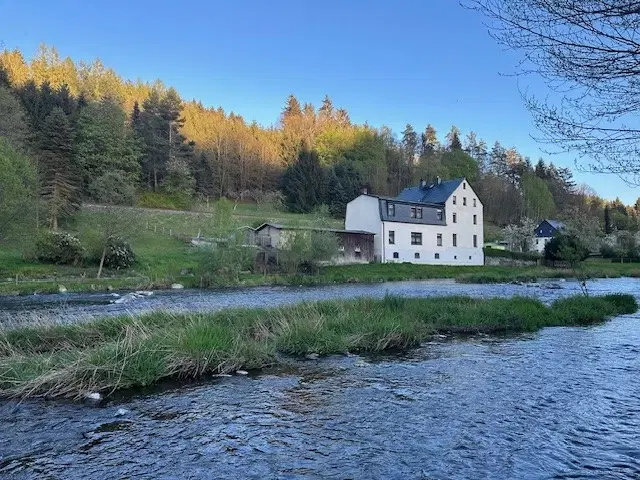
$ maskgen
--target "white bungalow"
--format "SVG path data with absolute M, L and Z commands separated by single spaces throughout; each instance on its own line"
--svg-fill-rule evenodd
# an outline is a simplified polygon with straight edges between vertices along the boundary
M 419 186 L 407 188 L 396 197 L 388 197 L 372 195 L 365 193 L 348 203 L 345 222 L 345 228 L 349 230 L 360 230 L 375 233 L 374 242 L 374 257 L 379 262 L 405 262 L 427 264 L 454 265 L 484 265 L 483 242 L 483 205 L 465 178 L 443 181 L 438 178 L 432 185 L 422 180 Z

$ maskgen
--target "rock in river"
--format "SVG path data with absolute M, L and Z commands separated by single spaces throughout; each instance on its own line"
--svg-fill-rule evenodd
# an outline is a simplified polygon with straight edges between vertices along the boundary
M 184 287 L 183 285 L 178 283 L 175 283 L 171 285 L 171 289 L 184 289 Z

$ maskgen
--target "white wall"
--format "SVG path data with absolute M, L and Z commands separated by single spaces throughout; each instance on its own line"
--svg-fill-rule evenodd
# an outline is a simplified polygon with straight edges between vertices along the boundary
M 540 253 L 544 252 L 545 247 L 548 242 L 553 238 L 551 237 L 536 237 L 533 239 L 532 246 L 532 250 L 533 250 Z
M 482 248 L 484 244 L 483 227 L 483 206 L 475 193 L 465 181 L 449 198 L 445 204 L 446 226 L 425 225 L 384 222 L 385 237 L 384 242 L 386 262 L 406 262 L 426 264 L 457 265 L 484 265 L 484 256 Z M 422 233 L 422 245 L 411 245 L 411 232 Z M 388 245 L 388 233 L 392 229 L 395 233 L 395 245 Z M 442 246 L 437 246 L 437 236 L 440 232 L 442 236 Z M 457 247 L 453 247 L 453 233 L 457 234 Z M 477 236 L 477 247 L 473 247 L 473 235 Z M 456 213 L 456 223 L 453 223 L 453 213 Z M 393 258 L 394 251 L 398 253 L 398 259 Z M 456 196 L 456 205 L 453 204 L 453 196 Z M 476 224 L 473 223 L 473 215 L 476 215 Z M 476 199 L 476 207 L 473 206 L 473 199 Z M 468 201 L 465 207 L 464 203 L 465 196 Z M 415 258 L 416 253 L 420 254 L 420 258 Z M 437 252 L 439 258 L 434 258 Z
M 361 194 L 360 196 L 348 203 L 347 206 L 345 220 L 345 230 L 359 230 L 374 233 L 374 253 L 378 261 L 382 261 L 382 223 L 380 218 L 379 203 L 379 198 Z

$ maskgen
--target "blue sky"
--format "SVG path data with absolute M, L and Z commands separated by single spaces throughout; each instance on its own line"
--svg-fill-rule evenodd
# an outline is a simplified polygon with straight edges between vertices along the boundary
M 530 136 L 536 132 L 519 95 L 525 89 L 545 95 L 544 87 L 535 79 L 512 77 L 518 54 L 503 50 L 486 32 L 481 15 L 461 8 L 456 0 L 325 0 L 319 3 L 295 0 L 191 0 L 183 1 L 113 0 L 108 2 L 23 0 L 0 0 L 0 41 L 8 48 L 19 48 L 30 57 L 41 43 L 55 46 L 62 56 L 89 61 L 97 57 L 126 78 L 159 79 L 177 88 L 185 99 L 197 98 L 208 106 L 220 106 L 267 125 L 275 122 L 289 93 L 293 93 L 303 102 L 318 104 L 327 93 L 336 106 L 347 108 L 353 121 L 379 126 L 386 124 L 399 134 L 409 122 L 419 131 L 432 122 L 442 139 L 453 123 L 465 133 L 473 130 L 490 145 L 496 140 L 536 160 L 543 155 L 557 164 L 574 168 L 573 155 L 548 157 Z M 600 195 L 633 203 L 640 193 L 616 177 L 575 172 L 577 180 L 593 186 Z

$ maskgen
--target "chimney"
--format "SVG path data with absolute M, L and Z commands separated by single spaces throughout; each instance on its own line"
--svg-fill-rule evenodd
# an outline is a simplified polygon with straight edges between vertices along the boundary
M 441 177 L 439 176 L 437 176 L 436 180 L 436 184 L 439 185 L 441 184 Z
M 420 179 L 420 186 L 422 189 L 426 188 L 427 183 L 426 180 L 422 179 Z

